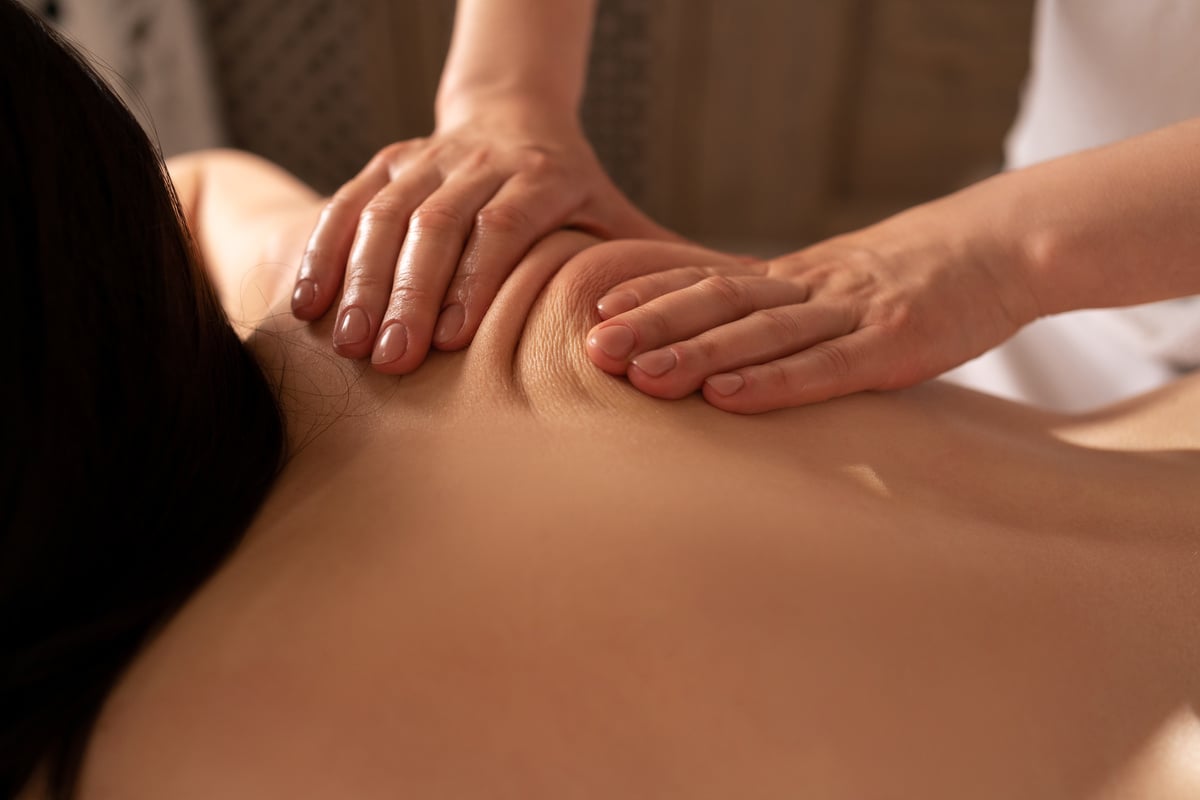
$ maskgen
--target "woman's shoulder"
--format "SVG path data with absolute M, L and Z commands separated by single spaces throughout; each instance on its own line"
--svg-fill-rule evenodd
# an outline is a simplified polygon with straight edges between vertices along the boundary
M 303 253 L 305 243 L 320 211 L 322 201 L 318 194 L 290 173 L 266 159 L 242 151 L 223 149 L 195 152 L 171 158 L 166 164 L 187 225 L 206 271 L 215 288 L 230 319 L 244 339 L 282 304 Z

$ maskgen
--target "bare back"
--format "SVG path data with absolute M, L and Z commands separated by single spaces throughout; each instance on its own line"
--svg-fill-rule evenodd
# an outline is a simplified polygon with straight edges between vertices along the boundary
M 438 355 L 405 379 L 376 375 L 330 355 L 328 323 L 306 329 L 277 314 L 252 342 L 280 381 L 294 455 L 242 546 L 138 661 L 109 700 L 89 754 L 82 798 L 629 797 L 1010 798 L 1192 797 L 1200 788 L 1200 627 L 1200 414 L 1200 384 L 1194 380 L 1112 412 L 1076 419 L 1046 414 L 938 384 L 755 417 L 726 415 L 696 398 L 670 403 L 648 398 L 589 365 L 582 348 L 595 301 L 607 287 L 633 274 L 712 256 L 674 244 L 616 243 L 595 247 L 581 234 L 561 233 L 542 243 L 509 280 L 471 349 Z

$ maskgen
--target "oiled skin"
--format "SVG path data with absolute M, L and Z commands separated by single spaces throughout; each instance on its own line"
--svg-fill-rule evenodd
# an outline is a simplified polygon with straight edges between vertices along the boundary
M 597 297 L 625 277 L 710 256 L 678 246 L 620 242 L 585 249 L 586 236 L 563 232 L 542 243 L 509 280 L 468 351 L 434 355 L 416 374 L 397 380 L 331 356 L 328 321 L 308 328 L 288 318 L 285 297 L 252 343 L 281 386 L 294 455 L 240 549 L 144 654 L 110 697 L 87 758 L 83 800 L 322 798 L 1089 798 L 1198 796 L 1200 744 L 1193 708 L 1200 704 L 1200 384 L 1193 380 L 1114 412 L 1076 419 L 1045 414 L 938 384 L 753 417 L 728 415 L 695 398 L 673 403 L 651 399 L 591 366 L 582 349 Z

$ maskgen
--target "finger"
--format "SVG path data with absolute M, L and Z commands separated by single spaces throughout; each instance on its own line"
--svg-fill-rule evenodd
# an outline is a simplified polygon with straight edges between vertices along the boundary
M 703 396 L 712 405 L 725 410 L 740 413 L 755 413 L 818 402 L 855 392 L 886 386 L 890 370 L 892 340 L 881 326 L 861 328 L 846 336 L 820 343 L 799 353 L 771 362 L 709 377 L 703 385 Z
M 424 165 L 401 172 L 365 205 L 358 220 L 357 230 L 346 268 L 345 287 L 333 333 L 334 348 L 340 355 L 351 358 L 362 358 L 370 353 L 389 300 L 399 254 L 408 229 L 410 215 L 439 185 L 441 177 L 432 166 Z
M 478 213 L 462 259 L 446 293 L 446 304 L 435 327 L 434 342 L 439 348 L 454 349 L 466 346 L 470 342 L 503 282 L 536 241 L 561 224 L 569 212 L 573 199 L 557 187 L 518 174 L 503 185 L 495 195 Z
M 802 303 L 808 294 L 804 287 L 793 282 L 760 277 L 720 274 L 710 276 L 676 291 L 666 294 L 599 324 L 588 334 L 587 347 L 589 358 L 600 368 L 615 374 L 624 374 L 631 358 L 669 344 L 682 341 L 719 326 L 745 317 L 758 309 Z
M 768 363 L 809 348 L 819 343 L 847 335 L 855 329 L 858 318 L 846 308 L 812 304 L 780 306 L 756 311 L 742 319 L 711 329 L 689 339 L 641 354 L 634 358 L 627 373 L 630 382 L 645 393 L 666 399 L 680 398 L 697 391 L 708 377 L 744 367 Z
M 757 263 L 730 263 L 722 266 L 693 266 L 677 268 L 644 275 L 618 284 L 610 289 L 597 303 L 597 309 L 602 319 L 607 320 L 633 309 L 658 297 L 689 287 L 710 277 L 721 275 L 765 275 L 765 266 Z
M 332 303 L 341 284 L 360 215 L 367 204 L 389 181 L 387 166 L 374 159 L 357 175 L 335 192 L 323 209 L 308 241 L 298 272 L 292 298 L 293 315 L 305 320 L 315 320 L 325 313 Z
M 372 364 L 377 370 L 390 374 L 404 374 L 413 370 L 423 361 L 431 343 L 433 329 L 445 297 L 448 284 L 458 265 L 476 213 L 494 195 L 506 176 L 493 170 L 453 174 L 443 185 L 427 198 L 413 214 L 399 257 L 389 302 L 371 358 Z

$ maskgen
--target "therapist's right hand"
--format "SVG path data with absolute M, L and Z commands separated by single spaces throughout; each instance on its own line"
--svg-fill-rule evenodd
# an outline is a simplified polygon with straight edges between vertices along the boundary
M 327 202 L 311 235 L 297 277 L 292 300 L 293 314 L 303 320 L 316 320 L 330 309 L 344 280 L 344 290 L 333 329 L 334 351 L 348 358 L 368 357 L 376 371 L 403 375 L 420 366 L 431 346 L 453 351 L 469 344 L 504 280 L 535 242 L 556 229 L 573 226 L 603 238 L 633 237 L 678 240 L 634 207 L 607 177 L 575 121 L 549 123 L 515 114 L 480 114 L 425 138 L 397 143 L 384 148 Z

